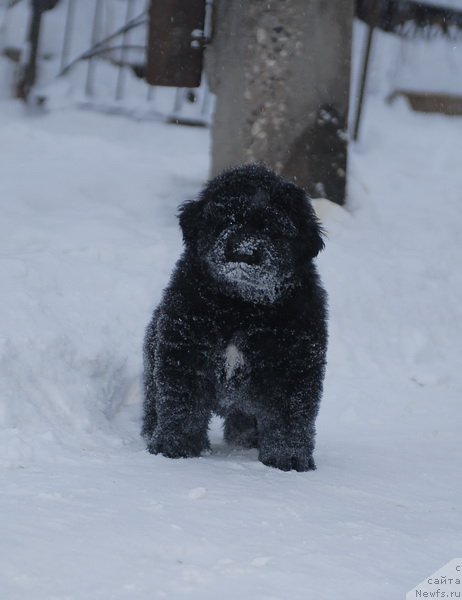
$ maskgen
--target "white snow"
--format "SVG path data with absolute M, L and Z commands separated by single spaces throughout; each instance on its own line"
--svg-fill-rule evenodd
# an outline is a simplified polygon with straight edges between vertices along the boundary
M 197 500 L 202 498 L 206 496 L 207 490 L 203 487 L 198 487 L 190 490 L 188 494 L 188 497 L 193 500 Z
M 349 212 L 322 200 L 316 206 L 330 237 L 318 263 L 330 297 L 330 344 L 325 392 L 318 423 L 317 472 L 282 473 L 259 464 L 255 451 L 230 450 L 222 441 L 219 422 L 212 424 L 212 453 L 199 459 L 175 460 L 147 454 L 139 437 L 141 352 L 144 329 L 182 246 L 175 215 L 177 204 L 197 193 L 208 172 L 208 132 L 130 120 L 62 107 L 44 115 L 31 115 L 11 100 L 0 103 L 0 261 L 1 285 L 0 376 L 0 453 L 2 485 L 0 499 L 0 598 L 7 600 L 151 600 L 155 598 L 216 600 L 397 599 L 461 551 L 461 422 L 462 220 L 461 119 L 411 113 L 402 102 L 390 107 L 373 98 L 368 103 L 361 144 L 351 151 Z

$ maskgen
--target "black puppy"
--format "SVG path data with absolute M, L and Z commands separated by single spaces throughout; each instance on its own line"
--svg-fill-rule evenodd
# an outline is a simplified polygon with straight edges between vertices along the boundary
M 207 431 L 212 411 L 225 418 L 224 437 L 227 442 L 247 447 L 259 447 L 259 460 L 265 464 L 284 470 L 306 471 L 315 468 L 313 457 L 316 417 L 322 393 L 327 341 L 326 296 L 312 260 L 324 246 L 320 225 L 304 191 L 261 165 L 248 165 L 229 170 L 209 182 L 197 200 L 184 203 L 179 216 L 186 249 L 177 264 L 169 284 L 147 330 L 144 347 L 145 391 L 143 432 L 150 452 L 174 458 L 198 456 L 209 447 Z

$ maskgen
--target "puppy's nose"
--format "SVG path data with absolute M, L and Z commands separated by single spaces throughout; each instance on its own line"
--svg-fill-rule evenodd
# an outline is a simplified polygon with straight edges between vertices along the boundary
M 260 245 L 253 240 L 245 240 L 247 239 L 239 240 L 231 239 L 227 245 L 226 250 L 225 257 L 228 262 L 238 262 L 253 265 L 261 263 L 262 257 L 262 251 Z

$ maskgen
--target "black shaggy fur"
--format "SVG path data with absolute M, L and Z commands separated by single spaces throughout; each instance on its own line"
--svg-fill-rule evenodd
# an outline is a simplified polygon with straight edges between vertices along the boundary
M 150 452 L 174 458 L 198 456 L 209 447 L 207 432 L 211 413 L 224 417 L 224 436 L 227 443 L 259 448 L 259 458 L 264 464 L 284 470 L 306 471 L 315 468 L 313 457 L 316 418 L 322 393 L 327 339 L 326 296 L 312 260 L 324 246 L 321 229 L 310 202 L 302 189 L 278 176 L 262 165 L 248 165 L 229 170 L 209 182 L 197 200 L 185 203 L 180 210 L 180 221 L 186 249 L 177 264 L 169 284 L 147 330 L 144 347 L 145 391 L 143 432 Z

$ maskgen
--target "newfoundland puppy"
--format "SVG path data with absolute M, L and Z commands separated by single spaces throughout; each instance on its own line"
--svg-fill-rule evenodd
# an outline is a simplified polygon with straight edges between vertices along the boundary
M 209 182 L 196 200 L 185 202 L 180 209 L 179 217 L 184 239 L 185 249 L 147 329 L 144 347 L 144 382 L 145 388 L 143 434 L 147 441 L 149 452 L 173 458 L 196 457 L 209 448 L 208 427 L 212 412 L 224 417 L 224 437 L 227 442 L 246 448 L 258 447 L 260 462 L 278 469 L 304 471 L 314 469 L 315 421 L 321 398 L 326 359 L 327 333 L 326 295 L 312 260 L 323 248 L 322 230 L 309 200 L 303 190 L 262 165 L 254 164 L 228 170 Z

